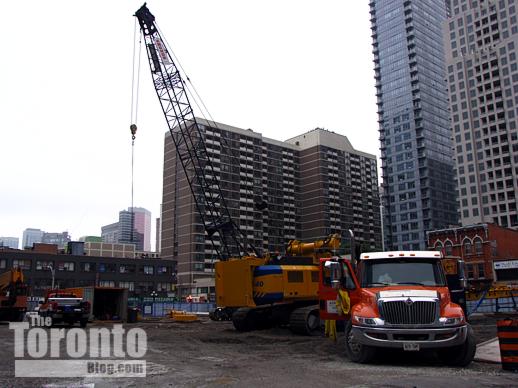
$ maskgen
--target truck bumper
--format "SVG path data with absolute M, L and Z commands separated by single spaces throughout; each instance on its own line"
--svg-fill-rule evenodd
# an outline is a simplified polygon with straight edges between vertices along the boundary
M 375 347 L 396 348 L 403 349 L 405 343 L 412 343 L 419 344 L 419 349 L 426 349 L 443 348 L 457 346 L 463 344 L 466 340 L 468 330 L 466 325 L 454 327 L 428 328 L 385 328 L 357 326 L 352 325 L 352 333 L 355 338 L 360 344 Z
M 88 319 L 89 315 L 81 312 L 68 312 L 64 313 L 60 312 L 59 313 L 55 313 L 50 315 L 52 318 L 54 322 L 69 321 L 75 321 L 75 322 L 79 321 L 83 319 Z

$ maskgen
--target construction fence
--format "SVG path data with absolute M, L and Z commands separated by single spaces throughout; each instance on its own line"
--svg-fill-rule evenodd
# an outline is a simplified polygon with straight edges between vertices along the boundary
M 507 298 L 487 298 L 483 297 L 476 301 L 467 301 L 467 307 L 468 315 L 475 313 L 499 313 L 518 312 L 518 296 L 514 296 Z
M 176 310 L 185 311 L 190 313 L 207 314 L 216 307 L 215 303 L 204 302 L 196 303 L 191 303 L 176 301 L 171 298 L 155 298 L 155 300 L 152 298 L 128 298 L 128 307 L 137 308 L 143 317 L 163 317 L 168 316 L 171 310 Z

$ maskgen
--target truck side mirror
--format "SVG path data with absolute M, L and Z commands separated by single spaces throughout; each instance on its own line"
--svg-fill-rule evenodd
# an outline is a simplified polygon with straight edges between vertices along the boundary
M 332 287 L 336 289 L 340 288 L 341 280 L 340 265 L 338 262 L 332 261 L 326 261 L 324 266 L 330 270 L 331 283 Z

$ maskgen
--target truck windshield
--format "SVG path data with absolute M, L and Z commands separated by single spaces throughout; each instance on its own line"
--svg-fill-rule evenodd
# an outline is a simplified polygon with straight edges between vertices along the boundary
M 442 273 L 438 262 L 434 260 L 418 259 L 413 258 L 411 259 L 364 260 L 363 264 L 362 287 L 380 287 L 388 285 L 412 285 L 435 286 L 445 286 L 446 284 L 443 273 Z

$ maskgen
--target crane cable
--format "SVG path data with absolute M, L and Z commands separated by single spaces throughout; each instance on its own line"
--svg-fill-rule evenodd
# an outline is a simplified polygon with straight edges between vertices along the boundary
M 130 129 L 132 136 L 131 163 L 131 234 L 130 241 L 133 242 L 134 232 L 135 234 L 134 221 L 134 145 L 136 137 L 138 116 L 138 102 L 139 94 L 140 72 L 140 65 L 142 41 L 142 34 L 139 32 L 139 48 L 137 70 L 137 81 L 135 87 L 135 73 L 136 53 L 137 18 L 135 18 L 134 26 L 133 43 L 132 79 L 131 88 L 132 88 L 131 93 L 130 123 Z

